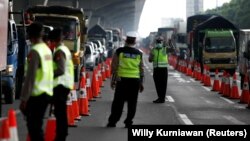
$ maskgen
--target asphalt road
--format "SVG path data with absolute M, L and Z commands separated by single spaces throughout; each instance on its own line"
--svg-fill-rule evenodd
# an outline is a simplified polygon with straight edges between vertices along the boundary
M 166 102 L 163 104 L 155 104 L 151 102 L 156 99 L 156 93 L 154 83 L 152 77 L 152 64 L 147 62 L 147 56 L 145 56 L 145 80 L 144 84 L 145 88 L 144 92 L 140 93 L 138 101 L 137 112 L 134 120 L 134 124 L 143 125 L 206 125 L 210 124 L 221 125 L 246 125 L 250 124 L 250 110 L 246 109 L 246 104 L 239 104 L 238 100 L 234 100 L 223 97 L 216 92 L 211 92 L 211 87 L 205 87 L 199 82 L 175 70 L 171 67 L 169 67 L 168 87 L 167 91 Z M 124 126 L 123 121 L 125 118 L 127 109 L 124 107 L 123 115 L 116 128 L 106 128 L 107 120 L 110 112 L 114 91 L 109 88 L 110 79 L 104 81 L 105 85 L 102 89 L 101 98 L 97 98 L 96 101 L 90 101 L 90 111 L 91 115 L 86 117 L 82 117 L 80 121 L 76 123 L 78 127 L 69 129 L 68 141 L 80 141 L 84 140 L 91 141 L 127 141 L 127 130 Z M 3 115 L 6 116 L 8 109 L 12 107 L 17 110 L 18 130 L 20 141 L 25 141 L 27 133 L 26 123 L 22 115 L 18 110 L 19 101 L 18 100 L 13 104 L 9 105 L 3 104 Z

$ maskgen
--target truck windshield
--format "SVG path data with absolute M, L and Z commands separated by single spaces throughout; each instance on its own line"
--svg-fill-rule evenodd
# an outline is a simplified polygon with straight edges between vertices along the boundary
M 41 16 L 36 16 L 35 20 L 44 24 L 44 25 L 51 26 L 55 28 L 57 28 L 58 27 L 63 29 L 64 39 L 67 40 L 75 40 L 76 38 L 76 20 L 68 18 L 55 17 Z
M 233 37 L 219 37 L 213 38 L 209 37 L 211 38 L 206 38 L 205 43 L 205 50 L 208 52 L 230 52 L 235 51 L 235 43 Z

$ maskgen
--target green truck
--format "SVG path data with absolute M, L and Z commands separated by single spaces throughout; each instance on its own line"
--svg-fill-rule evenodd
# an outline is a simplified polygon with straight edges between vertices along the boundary
M 232 23 L 226 19 L 220 16 L 216 15 L 204 15 L 205 17 L 202 22 L 198 23 L 196 27 L 192 27 L 194 28 L 188 32 L 189 38 L 188 44 L 191 52 L 190 51 L 191 56 L 190 57 L 192 60 L 200 63 L 203 72 L 203 66 L 205 65 L 209 66 L 210 70 L 213 71 L 217 69 L 220 70 L 226 70 L 232 75 L 235 71 L 237 67 L 237 63 L 238 55 L 237 55 L 239 44 L 239 29 Z M 190 27 L 188 24 L 186 27 Z M 190 22 L 189 19 L 187 24 Z M 198 15 L 201 16 L 203 15 Z

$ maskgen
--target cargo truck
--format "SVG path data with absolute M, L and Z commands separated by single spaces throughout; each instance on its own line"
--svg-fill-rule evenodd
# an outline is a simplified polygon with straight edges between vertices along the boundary
M 64 39 L 64 44 L 68 47 L 72 54 L 72 58 L 74 65 L 75 82 L 78 82 L 80 78 L 80 71 L 81 67 L 85 65 L 84 53 L 85 49 L 86 34 L 87 30 L 86 23 L 86 18 L 82 9 L 75 8 L 71 7 L 61 6 L 34 6 L 27 9 L 27 14 L 30 18 L 30 20 L 40 22 L 48 26 L 50 26 L 55 27 L 53 28 L 59 27 L 63 29 Z
M 195 61 L 199 62 L 201 65 L 201 69 L 203 72 L 203 66 L 206 65 L 211 69 L 211 71 L 218 69 L 221 70 L 226 70 L 232 75 L 233 75 L 237 67 L 237 53 L 239 45 L 239 29 L 232 23 L 226 19 L 221 16 L 215 15 L 214 15 L 209 18 L 203 22 L 199 24 L 192 30 L 190 35 L 193 37 L 189 38 L 193 40 L 189 41 L 191 47 L 192 54 L 191 58 Z

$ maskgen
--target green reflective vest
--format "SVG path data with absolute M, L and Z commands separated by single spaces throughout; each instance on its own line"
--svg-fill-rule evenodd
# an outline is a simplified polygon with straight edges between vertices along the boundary
M 65 71 L 63 75 L 59 76 L 58 77 L 54 79 L 54 87 L 55 87 L 61 84 L 62 85 L 66 88 L 73 89 L 74 83 L 74 65 L 73 65 L 71 53 L 67 47 L 63 45 L 59 45 L 61 46 L 57 47 L 54 54 L 58 51 L 60 50 L 61 51 L 65 54 L 66 58 L 65 63 Z M 55 63 L 54 64 L 54 70 L 57 67 Z
M 35 75 L 34 89 L 33 90 L 31 96 L 39 96 L 43 93 L 45 93 L 51 96 L 53 95 L 53 74 L 54 76 L 53 70 L 53 66 L 52 55 L 51 51 L 47 46 L 45 43 L 40 43 L 32 47 L 32 50 L 36 51 L 39 55 L 40 59 L 40 68 L 37 69 Z
M 141 59 L 141 55 L 139 54 L 134 54 L 121 52 L 119 55 L 119 59 L 118 74 L 119 77 L 132 78 L 139 78 L 140 76 L 140 71 L 139 67 Z
M 153 53 L 152 51 L 153 55 L 153 66 L 154 68 L 158 67 L 160 68 L 167 67 L 168 65 L 168 59 L 167 59 L 168 57 L 166 51 L 166 47 L 163 47 L 159 48 L 153 48 Z

